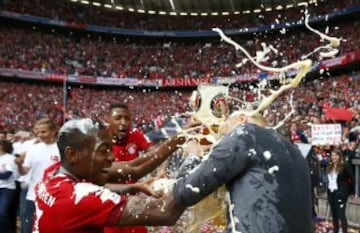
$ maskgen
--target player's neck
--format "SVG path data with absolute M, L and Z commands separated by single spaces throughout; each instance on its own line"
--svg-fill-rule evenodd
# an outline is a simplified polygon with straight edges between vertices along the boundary
M 80 179 L 78 178 L 65 168 L 62 166 L 61 165 L 58 171 L 58 174 L 62 174 L 67 176 L 74 180 L 79 181 Z

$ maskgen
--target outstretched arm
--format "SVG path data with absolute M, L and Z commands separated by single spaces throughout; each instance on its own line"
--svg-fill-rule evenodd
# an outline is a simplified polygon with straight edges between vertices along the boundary
M 123 211 L 119 222 L 119 226 L 145 225 L 150 226 L 158 226 L 171 225 L 175 224 L 177 220 L 186 208 L 185 206 L 181 206 L 176 203 L 171 192 L 170 192 L 158 200 L 150 197 L 136 196 L 131 196 L 128 200 L 126 206 Z
M 147 152 L 142 156 L 130 161 L 114 162 L 111 168 L 109 168 L 108 172 L 111 177 L 109 181 L 125 181 L 131 179 L 139 179 L 146 175 L 152 171 L 164 161 L 176 150 L 178 145 L 184 143 L 185 139 L 184 137 L 174 136 L 162 144 L 155 147 L 151 150 Z

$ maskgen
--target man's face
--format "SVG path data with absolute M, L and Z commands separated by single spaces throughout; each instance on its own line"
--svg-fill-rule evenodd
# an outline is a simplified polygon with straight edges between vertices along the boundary
M 52 129 L 51 130 L 47 124 L 38 124 L 37 127 L 37 135 L 40 139 L 43 142 L 47 144 L 53 143 L 55 139 L 55 137 L 56 131 Z
M 112 135 L 113 136 L 117 137 L 120 142 L 126 140 L 128 133 L 130 129 L 131 121 L 130 113 L 129 110 L 122 108 L 114 108 L 110 113 L 108 117 L 108 121 L 109 125 Z
M 98 185 L 104 185 L 107 181 L 109 177 L 106 171 L 111 165 L 114 160 L 115 159 L 111 149 L 111 136 L 108 132 L 107 134 L 103 133 L 99 133 L 99 135 L 95 138 L 91 137 L 86 139 L 85 142 L 87 146 L 79 151 L 80 155 L 79 157 L 81 161 L 80 160 L 79 172 L 81 172 L 82 178 L 86 179 Z

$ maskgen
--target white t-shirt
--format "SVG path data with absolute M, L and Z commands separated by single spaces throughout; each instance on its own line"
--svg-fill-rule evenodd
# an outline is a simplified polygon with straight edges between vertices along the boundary
M 338 175 L 335 170 L 333 170 L 327 175 L 328 177 L 328 189 L 331 191 L 329 192 L 333 192 L 338 189 L 337 179 Z
M 23 144 L 23 142 L 19 141 L 17 141 L 12 144 L 13 148 L 13 154 L 20 154 L 22 150 Z
M 15 160 L 14 162 L 15 157 L 13 155 L 9 154 L 3 154 L 5 155 L 0 155 L 0 172 L 5 172 L 9 171 L 13 173 L 12 174 L 8 179 L 0 179 L 0 188 L 15 189 L 15 178 L 14 173 L 16 169 Z
M 35 185 L 42 179 L 44 171 L 50 166 L 56 162 L 60 161 L 60 154 L 56 143 L 50 144 L 46 144 L 42 142 L 36 144 L 29 148 L 29 149 L 26 153 L 25 160 L 23 166 L 32 169 L 28 172 L 30 173 L 30 178 L 28 191 L 26 199 L 31 201 L 35 201 Z
M 20 147 L 18 151 L 14 152 L 16 151 L 13 152 L 16 153 L 20 154 L 25 152 L 26 153 L 31 147 L 35 145 L 35 142 L 37 142 L 37 140 L 38 139 L 34 138 L 26 141 L 21 144 L 21 149 Z M 17 181 L 21 182 L 21 188 L 27 188 L 29 184 L 30 180 L 31 171 L 30 170 L 27 174 L 23 175 L 19 175 L 19 177 L 17 177 Z

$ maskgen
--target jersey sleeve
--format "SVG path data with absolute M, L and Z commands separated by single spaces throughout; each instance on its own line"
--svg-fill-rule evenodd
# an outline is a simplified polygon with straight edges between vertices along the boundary
M 227 183 L 232 179 L 247 169 L 250 159 L 249 153 L 252 151 L 250 147 L 253 143 L 251 137 L 245 135 L 241 133 L 239 134 L 234 131 L 234 132 L 223 137 L 220 142 L 216 145 L 210 153 L 208 158 L 203 160 L 200 165 L 193 170 L 189 175 L 177 182 L 173 189 L 174 198 L 180 205 L 190 206 L 195 204 L 214 191 L 223 185 Z

